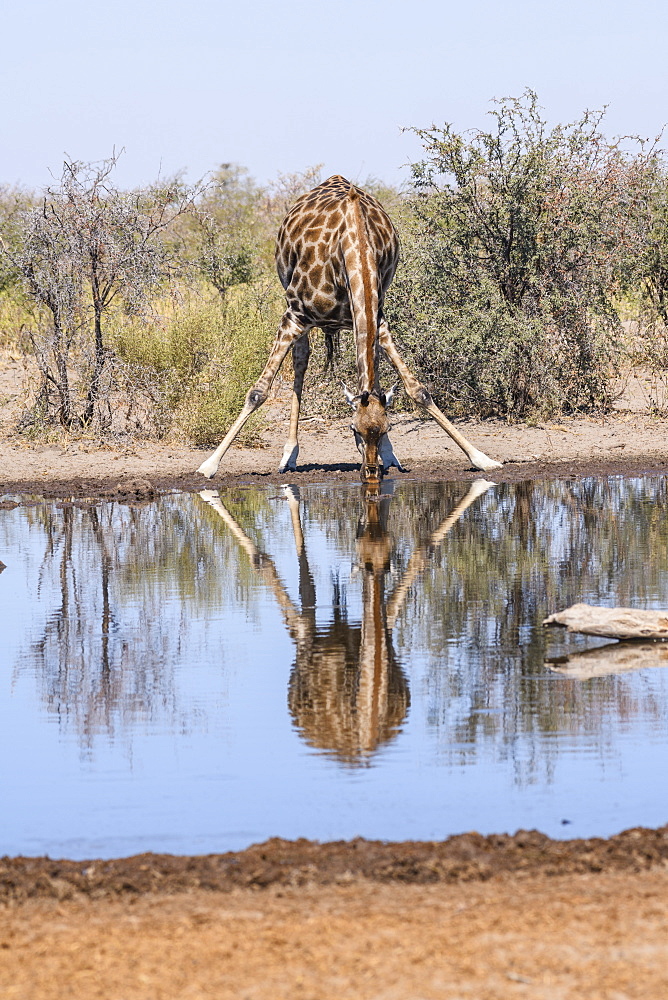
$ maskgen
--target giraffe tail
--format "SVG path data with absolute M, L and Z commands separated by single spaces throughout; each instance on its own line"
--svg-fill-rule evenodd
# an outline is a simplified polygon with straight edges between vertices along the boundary
M 327 331 L 324 333 L 325 339 L 326 357 L 324 366 L 320 374 L 325 374 L 329 369 L 333 367 L 334 359 L 338 354 L 340 344 L 338 330 L 335 334 L 331 332 Z

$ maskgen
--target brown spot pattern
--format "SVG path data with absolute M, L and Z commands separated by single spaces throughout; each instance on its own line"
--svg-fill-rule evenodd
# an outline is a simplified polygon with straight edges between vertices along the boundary
M 288 213 L 279 231 L 276 252 L 276 265 L 292 313 L 304 326 L 304 332 L 315 326 L 321 326 L 330 332 L 340 329 L 354 329 L 356 333 L 356 350 L 358 365 L 358 392 L 371 391 L 375 388 L 378 347 L 378 323 L 386 290 L 394 274 L 398 260 L 398 240 L 393 225 L 381 206 L 374 198 L 339 175 L 334 175 L 310 192 L 298 199 Z M 288 329 L 284 336 L 293 336 Z

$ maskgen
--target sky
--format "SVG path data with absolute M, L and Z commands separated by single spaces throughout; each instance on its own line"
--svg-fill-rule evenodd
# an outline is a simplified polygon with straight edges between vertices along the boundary
M 118 0 L 105 4 L 79 0 L 26 0 L 5 5 L 0 63 L 0 183 L 40 189 L 60 175 L 64 158 L 95 162 L 124 149 L 115 176 L 119 186 L 143 186 L 181 171 L 193 183 L 224 162 L 243 164 L 260 183 L 322 163 L 324 176 L 338 172 L 361 184 L 370 177 L 397 185 L 409 180 L 409 163 L 421 159 L 421 142 L 410 130 L 450 122 L 459 130 L 486 128 L 492 99 L 519 95 L 528 87 L 535 90 L 550 122 L 573 122 L 586 109 L 608 108 L 603 128 L 608 136 L 637 134 L 653 138 L 668 121 L 668 4 L 663 0 L 363 0 L 270 2 L 257 0 Z

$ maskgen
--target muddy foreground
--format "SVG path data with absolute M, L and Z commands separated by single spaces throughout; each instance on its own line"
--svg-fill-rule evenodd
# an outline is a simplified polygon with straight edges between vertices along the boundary
M 441 843 L 384 844 L 361 841 L 329 845 L 274 840 L 241 853 L 195 858 L 149 855 L 111 861 L 76 862 L 17 858 L 0 860 L 0 997 L 26 1000 L 65 998 L 132 1000 L 219 998 L 334 1000 L 430 1000 L 436 998 L 495 1000 L 509 997 L 664 1000 L 668 995 L 668 826 L 658 830 L 633 830 L 608 840 L 552 841 L 536 832 L 485 838 L 473 833 Z M 275 472 L 287 426 L 283 407 L 272 412 L 263 450 L 232 449 L 211 484 L 194 472 L 208 452 L 164 444 L 102 449 L 85 441 L 30 447 L 0 431 L 0 456 L 5 503 L 45 496 L 73 502 L 107 499 L 141 503 L 164 491 L 274 482 L 358 482 L 357 464 L 347 421 L 305 423 L 299 472 L 285 477 Z M 474 444 L 507 464 L 488 478 L 498 482 L 608 474 L 665 473 L 668 466 L 668 421 L 652 417 L 642 406 L 642 384 L 613 418 L 579 420 L 529 427 L 492 423 L 458 425 Z M 466 481 L 478 476 L 434 424 L 406 414 L 395 418 L 392 439 L 410 478 Z M 664 794 L 665 777 L 657 774 L 657 794 Z
M 557 842 L 533 832 L 486 838 L 471 833 L 442 843 L 387 844 L 363 841 L 323 845 L 273 840 L 240 853 L 196 858 L 147 855 L 116 861 L 75 862 L 17 858 L 0 861 L 0 995 L 4 998 L 216 998 L 343 1000 L 347 998 L 495 998 L 665 998 L 668 994 L 668 826 L 656 831 L 637 829 L 607 840 Z

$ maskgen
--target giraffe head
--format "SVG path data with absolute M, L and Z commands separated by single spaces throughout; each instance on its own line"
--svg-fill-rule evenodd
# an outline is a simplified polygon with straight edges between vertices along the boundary
M 369 486 L 377 485 L 383 477 L 384 469 L 381 454 L 383 436 L 388 434 L 390 426 L 387 410 L 392 401 L 394 388 L 386 394 L 381 391 L 364 392 L 355 396 L 344 386 L 345 395 L 354 412 L 353 422 L 351 426 L 358 449 L 363 457 L 360 472 L 362 482 Z

